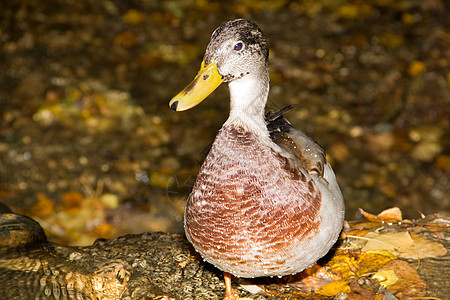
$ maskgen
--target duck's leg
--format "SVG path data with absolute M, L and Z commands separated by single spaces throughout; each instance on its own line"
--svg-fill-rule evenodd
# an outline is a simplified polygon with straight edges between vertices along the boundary
M 232 286 L 231 285 L 231 274 L 226 272 L 223 272 L 224 276 L 225 286 L 226 287 L 225 292 L 224 300 L 234 300 L 239 298 L 237 291 L 233 290 Z

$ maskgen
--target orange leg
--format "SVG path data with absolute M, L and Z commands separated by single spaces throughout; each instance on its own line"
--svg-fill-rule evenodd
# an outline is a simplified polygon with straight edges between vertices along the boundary
M 234 300 L 239 298 L 239 296 L 235 290 L 234 291 L 231 285 L 231 274 L 226 272 L 223 272 L 224 276 L 226 290 L 225 288 L 225 295 L 224 300 Z

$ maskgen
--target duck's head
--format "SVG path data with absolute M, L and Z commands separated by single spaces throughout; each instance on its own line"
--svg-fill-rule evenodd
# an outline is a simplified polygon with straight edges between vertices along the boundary
M 216 89 L 223 82 L 230 82 L 242 80 L 249 78 L 261 82 L 268 86 L 268 49 L 266 40 L 258 26 L 254 22 L 244 19 L 237 19 L 225 23 L 214 31 L 205 53 L 200 70 L 192 82 L 183 90 L 170 101 L 169 105 L 173 111 L 183 111 L 191 108 L 197 105 Z

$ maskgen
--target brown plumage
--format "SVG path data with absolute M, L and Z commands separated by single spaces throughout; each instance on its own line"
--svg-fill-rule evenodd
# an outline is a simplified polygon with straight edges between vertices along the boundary
M 287 160 L 272 153 L 271 149 L 260 144 L 252 134 L 238 127 L 224 126 L 218 134 L 211 150 L 201 169 L 186 207 L 186 234 L 203 257 L 221 269 L 237 276 L 250 277 L 275 274 L 282 275 L 296 273 L 296 266 L 292 263 L 297 257 L 297 243 L 304 235 L 313 234 L 317 230 L 320 219 L 318 213 L 321 203 L 321 194 L 314 184 L 303 175 L 301 171 L 291 169 Z

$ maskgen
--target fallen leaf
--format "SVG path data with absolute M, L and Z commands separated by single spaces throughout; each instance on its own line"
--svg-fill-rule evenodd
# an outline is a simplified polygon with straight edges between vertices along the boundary
M 119 45 L 125 48 L 130 48 L 137 44 L 137 38 L 136 34 L 130 31 L 126 31 L 122 33 L 121 33 L 114 38 L 114 44 Z
M 46 217 L 52 214 L 54 211 L 55 206 L 54 202 L 50 200 L 47 196 L 42 193 L 38 193 L 37 196 L 37 203 L 32 206 L 31 211 L 32 215 L 39 217 Z
M 397 255 L 402 252 L 407 252 L 414 243 L 413 240 L 408 232 L 393 232 L 382 234 L 371 232 L 364 237 L 370 238 L 363 248 L 360 250 L 364 252 L 371 250 L 383 250 L 388 251 L 393 254 Z
M 382 32 L 377 35 L 380 45 L 391 48 L 396 48 L 401 46 L 405 44 L 405 38 L 401 35 L 391 32 Z
M 0 199 L 3 199 L 15 197 L 17 194 L 17 192 L 12 190 L 1 188 L 0 189 Z
M 390 261 L 397 258 L 389 252 L 385 251 L 368 251 L 360 254 L 358 261 L 357 268 L 355 272 L 356 276 L 363 276 L 376 271 Z
M 403 13 L 401 17 L 402 23 L 407 24 L 405 25 L 410 25 L 416 23 L 417 19 L 413 14 L 406 12 L 407 13 Z
M 429 257 L 443 256 L 447 254 L 447 250 L 441 243 L 428 240 L 426 237 L 412 232 L 411 234 L 405 231 L 406 232 L 392 232 L 383 234 L 379 234 L 372 232 L 367 234 L 364 238 L 369 238 L 368 242 L 362 247 L 361 251 L 380 250 L 385 250 L 399 257 L 404 258 L 421 259 Z
M 437 169 L 445 171 L 450 171 L 450 155 L 441 154 L 436 157 L 435 162 L 434 164 Z
M 372 214 L 366 212 L 360 208 L 359 209 L 359 210 L 364 217 L 368 220 L 374 222 L 380 221 L 387 222 L 397 222 L 402 221 L 402 215 L 401 211 L 398 207 L 394 207 L 392 208 L 386 209 L 376 216 Z
M 343 161 L 347 161 L 351 156 L 351 152 L 346 144 L 340 141 L 333 143 L 329 148 L 330 153 L 331 153 L 333 158 L 337 161 L 341 162 Z
M 346 233 L 350 236 L 357 236 L 362 237 L 368 234 L 371 231 L 365 230 L 353 230 Z
M 334 281 L 320 287 L 314 293 L 326 296 L 332 296 L 345 293 L 349 293 L 350 291 L 349 281 L 347 280 L 337 280 L 339 281 Z
M 420 277 L 414 268 L 404 261 L 398 260 L 394 260 L 389 262 L 380 269 L 378 273 L 388 271 L 393 271 L 398 279 L 396 282 L 388 286 L 387 289 L 392 293 L 400 300 L 404 299 L 408 299 L 414 296 L 424 296 L 426 293 L 426 284 Z M 381 274 L 387 274 L 386 272 Z
M 372 290 L 367 289 L 361 286 L 357 280 L 351 280 L 349 284 L 351 291 L 348 295 L 348 299 L 351 300 L 378 300 L 376 297 L 375 292 Z
M 119 199 L 117 195 L 109 193 L 104 193 L 100 198 L 105 207 L 112 209 L 116 209 L 118 207 L 119 203 Z
M 363 18 L 368 15 L 369 15 L 373 12 L 373 8 L 369 5 L 365 4 L 346 4 L 341 6 L 337 9 L 337 11 L 338 15 L 345 19 L 354 19 Z
M 80 193 L 76 191 L 71 191 L 64 193 L 62 196 L 62 207 L 65 213 L 72 215 L 76 213 L 80 210 L 80 207 L 82 202 L 85 197 Z
M 447 254 L 447 249 L 441 243 L 428 240 L 425 236 L 419 235 L 420 234 L 411 233 L 411 236 L 414 242 L 413 246 L 408 249 L 407 251 L 399 253 L 399 257 L 404 258 L 421 259 L 435 257 L 439 256 L 443 256 Z
M 407 72 L 409 76 L 415 77 L 419 75 L 425 71 L 426 67 L 425 63 L 421 61 L 415 60 L 409 65 Z
M 372 276 L 372 278 L 377 279 L 380 283 L 382 286 L 387 287 L 395 283 L 399 280 L 398 276 L 395 274 L 394 270 L 382 270 L 384 271 L 379 271 Z
M 110 238 L 113 236 L 113 232 L 115 231 L 114 227 L 111 224 L 107 223 L 100 223 L 102 224 L 98 224 L 93 230 L 93 233 L 96 237 L 101 238 Z
M 134 9 L 131 9 L 127 11 L 123 17 L 123 20 L 126 24 L 134 26 L 138 25 L 145 21 L 145 15 L 142 13 Z
M 376 250 L 374 251 L 363 252 L 359 254 L 354 253 L 350 254 L 346 254 L 336 255 L 331 259 L 329 263 L 331 271 L 335 274 L 339 275 L 343 279 L 348 279 L 361 276 L 373 272 L 377 271 L 388 262 L 397 258 L 389 252 L 381 250 Z
M 342 278 L 335 274 L 328 271 L 320 265 L 316 264 L 311 267 L 307 269 L 300 273 L 294 275 L 288 276 L 286 278 L 290 285 L 305 291 L 317 290 L 320 287 L 326 285 L 331 282 L 340 280 Z

